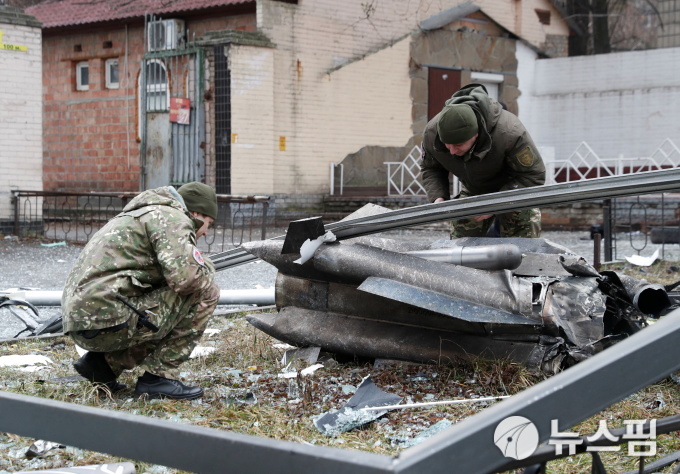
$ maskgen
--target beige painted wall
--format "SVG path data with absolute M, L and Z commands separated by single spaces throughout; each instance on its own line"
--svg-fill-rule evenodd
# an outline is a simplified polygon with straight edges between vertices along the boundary
M 569 36 L 568 24 L 561 17 L 550 1 L 544 0 L 476 0 L 473 2 L 479 6 L 498 23 L 534 46 L 541 48 L 546 39 L 546 35 L 554 35 Z M 549 11 L 551 19 L 550 25 L 546 25 L 539 22 L 535 9 Z
M 37 28 L 0 22 L 1 44 L 26 47 L 27 51 L 12 51 L 0 46 L 0 112 L 0 209 L 0 221 L 13 218 L 13 210 L 11 206 L 11 189 L 42 191 L 42 65 L 41 30 Z
M 409 73 L 409 48 L 412 32 L 417 31 L 418 23 L 442 10 L 457 5 L 460 1 L 421 2 L 409 0 L 395 0 L 390 2 L 318 0 L 293 5 L 269 0 L 260 0 L 257 9 L 257 27 L 275 43 L 275 49 L 256 53 L 255 58 L 266 55 L 268 59 L 260 64 L 258 59 L 247 59 L 246 47 L 232 48 L 233 132 L 239 136 L 232 148 L 232 192 L 237 194 L 276 193 L 328 193 L 330 163 L 339 163 L 347 156 L 367 146 L 403 147 L 413 135 L 411 80 Z M 519 25 L 539 22 L 532 6 L 550 9 L 548 0 L 525 0 L 498 2 L 489 1 L 477 3 L 499 22 L 510 22 L 517 17 L 513 6 L 521 5 L 521 15 L 531 15 L 531 20 L 522 16 Z M 285 150 L 279 149 L 280 137 L 285 137 Z M 534 33 L 541 42 L 540 34 L 548 31 L 538 29 Z
M 275 148 L 279 144 L 275 124 L 276 117 L 272 106 L 275 102 L 274 91 L 274 49 L 249 46 L 232 46 L 228 49 L 229 65 L 231 73 L 231 90 L 232 138 L 231 150 L 232 194 L 270 194 L 274 192 L 274 170 Z

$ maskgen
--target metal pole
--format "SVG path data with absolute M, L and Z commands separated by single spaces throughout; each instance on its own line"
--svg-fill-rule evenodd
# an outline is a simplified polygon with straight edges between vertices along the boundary
M 14 235 L 19 236 L 19 204 L 20 198 L 19 200 L 20 195 L 14 191 L 12 191 L 12 199 L 14 207 Z
M 275 290 L 272 288 L 268 289 L 221 290 L 218 305 L 255 305 L 262 306 L 273 305 L 275 301 Z M 0 294 L 9 294 L 12 299 L 17 299 L 22 300 L 37 306 L 60 306 L 63 292 L 61 291 L 26 291 L 7 292 L 7 293 L 0 292 Z

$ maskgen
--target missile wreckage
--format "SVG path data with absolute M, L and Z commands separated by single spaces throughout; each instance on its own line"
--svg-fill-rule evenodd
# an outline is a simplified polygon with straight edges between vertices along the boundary
M 552 374 L 592 355 L 643 328 L 648 318 L 663 315 L 674 306 L 673 299 L 665 287 L 609 271 L 599 272 L 582 257 L 546 239 L 508 238 L 468 238 L 427 243 L 389 239 L 376 236 L 361 236 L 334 243 L 328 231 L 304 261 L 305 249 L 290 253 L 290 239 L 257 241 L 242 245 L 246 251 L 278 268 L 275 289 L 277 313 L 249 315 L 247 320 L 257 328 L 281 341 L 301 347 L 316 346 L 327 352 L 365 358 L 385 358 L 427 363 L 443 363 L 459 358 L 506 359 L 520 363 L 534 371 Z

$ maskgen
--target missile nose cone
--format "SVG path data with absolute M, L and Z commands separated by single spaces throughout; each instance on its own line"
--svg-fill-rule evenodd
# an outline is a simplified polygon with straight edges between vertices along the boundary
M 283 241 L 275 240 L 263 240 L 259 241 L 254 241 L 241 244 L 244 249 L 251 254 L 263 260 L 273 264 L 280 260 Z

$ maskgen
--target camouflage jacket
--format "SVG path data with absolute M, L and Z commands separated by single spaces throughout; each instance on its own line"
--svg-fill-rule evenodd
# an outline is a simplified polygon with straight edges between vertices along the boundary
M 187 211 L 182 198 L 173 187 L 163 187 L 142 192 L 128 203 L 123 212 L 112 219 L 92 237 L 80 254 L 67 279 L 62 298 L 64 332 L 110 327 L 125 322 L 130 314 L 115 297 L 119 294 L 127 299 L 131 297 L 139 296 L 167 285 L 178 294 L 189 295 L 200 292 L 213 285 L 214 267 L 208 258 L 202 257 L 196 246 L 196 230 L 203 224 Z
M 528 132 L 518 118 L 513 114 L 503 109 L 499 103 L 488 96 L 484 87 L 478 84 L 471 84 L 457 92 L 447 101 L 444 109 L 427 124 L 423 137 L 421 170 L 425 189 L 431 202 L 440 197 L 450 199 L 449 171 L 455 175 L 470 195 L 479 195 L 519 188 L 541 185 L 545 183 L 545 167 L 541 157 Z M 463 156 L 451 155 L 439 138 L 437 131 L 437 123 L 441 114 L 446 111 L 448 106 L 455 104 L 466 104 L 471 106 L 478 119 L 479 135 L 473 148 Z

